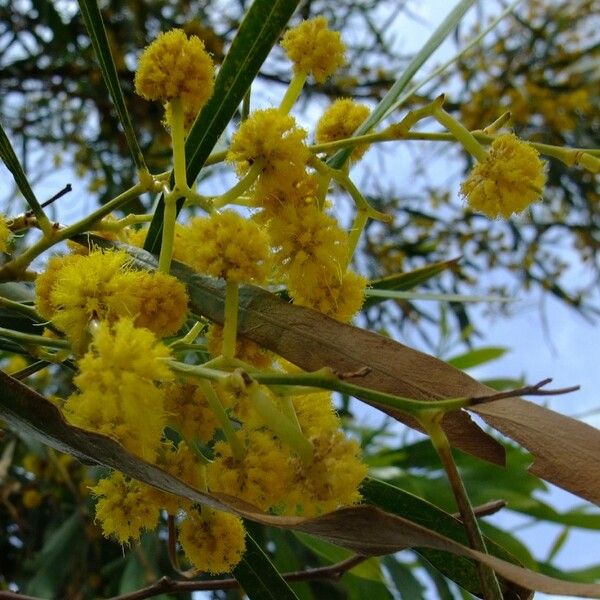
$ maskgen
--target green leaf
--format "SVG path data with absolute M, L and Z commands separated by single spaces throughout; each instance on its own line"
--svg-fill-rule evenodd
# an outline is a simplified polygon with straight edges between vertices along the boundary
M 27 594 L 48 598 L 57 596 L 59 586 L 66 580 L 73 562 L 71 558 L 77 555 L 84 539 L 82 534 L 83 522 L 79 512 L 75 511 L 56 529 L 52 530 L 35 560 L 34 567 L 36 573 L 26 586 Z
M 438 27 L 411 61 L 404 72 L 380 102 L 365 122 L 355 131 L 354 136 L 366 134 L 381 121 L 420 68 L 438 48 L 458 24 L 469 8 L 474 4 L 475 0 L 461 0 Z M 352 152 L 352 148 L 345 148 L 335 153 L 327 162 L 330 167 L 339 169 L 346 161 Z
M 456 265 L 459 259 L 450 260 L 431 264 L 421 268 L 409 272 L 392 275 L 387 277 L 371 281 L 368 286 L 372 290 L 392 290 L 403 291 L 412 289 L 425 282 L 446 270 Z M 371 296 L 365 299 L 363 306 L 363 310 L 383 301 L 386 298 L 379 298 Z
M 351 557 L 353 553 L 345 549 L 325 541 L 300 532 L 296 532 L 296 536 L 301 542 L 318 556 L 333 564 L 344 560 Z M 373 558 L 363 562 L 353 568 L 348 572 L 360 578 L 376 582 L 383 582 L 383 577 L 378 558 Z
M 384 557 L 382 562 L 390 576 L 402 600 L 422 600 L 425 596 L 425 588 L 419 580 L 414 574 L 414 569 L 399 561 L 394 556 Z
M 40 222 L 48 222 L 47 218 L 30 185 L 26 175 L 15 153 L 11 143 L 2 125 L 0 123 L 0 157 L 13 176 L 16 183 L 33 213 Z
M 283 579 L 267 556 L 248 533 L 246 539 L 246 551 L 241 561 L 233 571 L 233 575 L 251 600 L 298 600 L 297 596 Z
M 478 366 L 498 359 L 505 355 L 509 350 L 508 348 L 500 347 L 486 347 L 472 350 L 468 352 L 451 358 L 446 361 L 449 364 L 459 369 L 464 370 Z
M 186 140 L 187 180 L 190 185 L 195 180 L 226 127 L 231 120 L 274 44 L 276 43 L 300 0 L 255 0 L 243 20 L 216 78 L 213 96 L 201 111 L 192 127 Z M 144 248 L 158 255 L 160 249 L 162 226 L 164 211 L 164 201 L 161 197 L 149 228 Z M 183 202 L 178 202 L 179 211 Z
M 146 169 L 145 162 L 134 131 L 131 119 L 126 106 L 116 67 L 112 56 L 106 32 L 100 11 L 96 0 L 78 0 L 81 13 L 99 63 L 103 78 L 107 86 L 117 113 L 125 134 L 127 143 L 134 162 L 138 170 Z
M 275 544 L 276 551 L 273 554 L 273 561 L 278 571 L 283 573 L 297 571 L 301 570 L 304 566 L 301 561 L 298 550 L 298 542 L 293 538 L 293 533 L 269 527 L 268 531 L 269 541 Z M 308 582 L 289 582 L 289 584 L 300 600 L 315 600 Z
M 366 478 L 361 488 L 361 493 L 366 500 L 388 512 L 395 514 L 425 527 L 434 529 L 446 537 L 467 545 L 468 541 L 463 525 L 457 519 L 426 501 L 387 483 L 371 478 Z M 465 589 L 474 594 L 480 593 L 480 583 L 478 573 L 474 563 L 468 559 L 441 551 L 427 548 L 418 548 L 414 551 L 427 560 L 430 565 Z M 487 539 L 489 553 L 514 563 L 514 557 L 501 547 Z M 509 586 L 519 597 L 528 598 L 527 594 L 522 594 L 522 590 L 512 584 L 505 582 L 501 582 L 503 586 Z

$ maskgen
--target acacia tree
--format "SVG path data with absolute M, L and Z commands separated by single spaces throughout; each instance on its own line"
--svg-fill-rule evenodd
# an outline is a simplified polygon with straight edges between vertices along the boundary
M 414 58 L 398 59 L 403 75 L 393 83 L 375 69 L 379 80 L 365 84 L 347 74 L 328 80 L 343 63 L 344 44 L 323 18 L 306 20 L 286 33 L 267 70 L 264 62 L 295 10 L 295 2 L 254 1 L 243 20 L 215 37 L 214 27 L 188 25 L 158 36 L 133 67 L 134 23 L 143 42 L 194 14 L 223 18 L 220 5 L 161 4 L 156 17 L 143 5 L 108 7 L 106 30 L 95 2 L 80 2 L 78 12 L 60 14 L 49 4 L 6 9 L 5 18 L 31 20 L 7 45 L 25 44 L 26 58 L 11 50 L 5 82 L 40 81 L 58 68 L 70 93 L 61 98 L 40 84 L 36 91 L 48 108 L 31 127 L 1 135 L 2 157 L 31 210 L 19 216 L 14 199 L 3 218 L 2 343 L 13 377 L 2 374 L 1 413 L 8 428 L 3 438 L 5 473 L 3 513 L 4 586 L 44 597 L 149 596 L 241 587 L 251 598 L 377 594 L 389 598 L 384 571 L 401 595 L 422 594 L 422 585 L 399 549 L 412 548 L 411 563 L 428 573 L 441 596 L 460 588 L 482 598 L 530 597 L 530 589 L 595 596 L 595 570 L 571 575 L 571 583 L 533 573 L 529 550 L 476 517 L 502 509 L 484 484 L 494 481 L 499 496 L 511 496 L 513 510 L 566 523 L 597 528 L 597 514 L 557 514 L 531 495 L 550 481 L 596 504 L 600 488 L 592 457 L 599 444 L 596 430 L 517 397 L 546 394 L 544 383 L 496 392 L 447 364 L 347 323 L 361 307 L 368 326 L 382 322 L 381 301 L 422 284 L 456 287 L 483 263 L 439 260 L 472 239 L 487 243 L 484 261 L 499 259 L 494 237 L 473 222 L 523 211 L 546 190 L 553 198 L 528 209 L 534 231 L 555 202 L 572 203 L 569 213 L 593 219 L 577 202 L 589 195 L 599 165 L 598 152 L 565 133 L 593 126 L 593 97 L 557 101 L 556 137 L 537 138 L 535 128 L 506 132 L 507 116 L 490 112 L 476 52 L 455 57 L 467 82 L 468 101 L 454 103 L 412 78 L 474 2 L 461 1 Z M 460 146 L 473 166 L 460 189 L 469 202 L 464 226 L 359 190 L 351 170 L 369 145 L 415 141 Z M 68 226 L 50 222 L 9 142 L 14 137 L 76 152 L 102 191 L 99 208 Z M 388 443 L 386 428 L 360 430 L 362 448 L 344 435 L 327 390 L 364 401 L 430 438 L 398 448 Z M 311 146 L 290 113 L 303 91 L 381 98 L 373 110 L 350 99 L 334 102 L 319 120 Z M 253 111 L 249 85 L 259 77 L 288 84 L 278 107 Z M 533 255 L 519 270 L 527 275 L 542 265 L 556 293 L 563 293 L 543 252 L 518 232 L 512 250 Z M 210 167 L 227 161 L 220 171 L 235 169 L 240 180 L 221 195 L 202 195 Z M 568 86 L 546 52 L 571 46 L 555 35 L 539 62 L 541 76 Z M 386 50 L 383 35 L 350 47 L 351 64 L 358 76 L 366 50 Z M 534 41 L 546 38 L 536 19 L 542 5 L 533 2 L 513 27 L 530 28 Z M 394 212 L 424 238 L 412 248 L 389 227 Z M 336 5 L 335 17 L 377 23 L 367 6 Z M 353 200 L 353 225 L 344 231 L 334 210 L 342 193 Z M 505 445 L 470 421 L 466 408 L 519 445 Z M 71 253 L 51 258 L 38 274 L 34 260 L 68 239 Z M 508 77 L 506 87 L 493 93 L 518 107 L 543 103 L 518 100 Z M 52 137 L 59 110 L 66 114 L 72 138 Z M 90 148 L 82 135 L 97 110 L 103 118 Z M 367 466 L 396 468 L 386 482 L 366 476 Z M 370 288 L 352 265 L 353 255 L 375 275 Z M 514 62 L 514 48 L 495 42 L 498 59 Z M 418 129 L 425 119 L 437 121 L 444 130 L 436 134 Z M 461 303 L 453 303 L 463 331 L 469 318 Z M 310 2 L 299 9 L 302 18 L 322 8 Z M 43 232 L 39 240 L 14 235 L 36 228 Z M 555 181 L 540 154 L 564 174 Z M 578 180 L 576 200 L 560 191 Z M 546 88 L 532 75 L 532 88 L 540 99 Z M 223 149 L 220 140 L 233 117 L 235 125 Z M 551 562 L 536 566 L 548 575 L 559 575 Z M 204 575 L 230 572 L 235 578 L 215 580 Z M 108 85 L 110 98 L 86 87 Z M 462 356 L 463 365 L 475 363 L 478 353 Z M 568 55 L 571 69 L 585 53 Z M 39 49 L 54 44 L 50 60 Z M 124 557 L 115 540 L 132 548 Z M 406 316 L 418 305 L 400 304 Z M 357 254 L 364 229 L 367 248 Z M 29 111 L 14 121 L 29 124 Z M 213 58 L 219 65 L 213 90 Z M 446 271 L 450 284 L 434 279 Z M 122 135 L 109 125 L 119 119 Z M 72 60 L 59 63 L 65 48 Z M 441 464 L 449 480 L 437 476 Z M 344 574 L 344 587 L 332 583 Z M 346 424 L 353 427 L 346 403 Z

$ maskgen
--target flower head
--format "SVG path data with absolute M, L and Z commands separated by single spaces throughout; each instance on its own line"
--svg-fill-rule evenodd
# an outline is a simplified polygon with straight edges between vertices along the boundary
M 359 104 L 353 100 L 348 98 L 345 98 L 337 100 L 330 105 L 323 114 L 317 124 L 316 131 L 316 139 L 317 143 L 323 143 L 335 141 L 342 139 L 349 138 L 363 122 L 369 116 L 370 110 L 367 106 Z M 368 149 L 368 145 L 355 146 L 351 156 L 355 160 L 359 159 Z
M 208 217 L 198 217 L 192 220 L 189 227 L 183 235 L 184 249 L 183 260 L 199 272 L 237 282 L 251 282 L 262 283 L 268 275 L 270 264 L 270 250 L 268 235 L 254 222 L 233 211 L 225 211 L 220 213 L 214 213 Z
M 96 486 L 92 488 L 93 493 L 99 498 L 96 505 L 96 518 L 101 524 L 103 532 L 106 537 L 114 537 L 119 543 L 126 543 L 132 540 L 137 540 L 144 529 L 151 531 L 156 527 L 159 517 L 159 507 L 151 502 L 148 495 L 149 487 L 142 483 L 132 479 L 126 479 L 122 473 L 115 471 L 108 477 L 100 480 Z
M 281 44 L 288 57 L 294 64 L 294 72 L 312 74 L 318 83 L 322 83 L 346 62 L 345 55 L 345 46 L 339 33 L 329 29 L 326 18 L 321 16 L 310 20 L 304 21 L 294 28 L 287 31 L 283 38 Z
M 213 510 L 204 506 L 201 513 L 197 511 L 190 512 L 185 520 L 180 525 L 179 540 L 186 555 L 197 570 L 214 574 L 230 572 L 240 561 L 245 550 L 245 529 L 240 518 L 224 512 Z
M 535 149 L 527 143 L 518 139 L 514 134 L 502 134 L 495 139 L 485 159 L 474 166 L 466 181 L 461 186 L 461 194 L 466 197 L 470 207 L 491 217 L 503 216 L 507 219 L 512 214 L 523 210 L 541 196 L 546 179 L 544 165 Z
M 146 100 L 159 100 L 165 102 L 177 97 L 182 99 L 184 105 L 199 107 L 205 104 L 212 94 L 213 88 L 214 67 L 211 58 L 205 50 L 203 42 L 196 36 L 187 37 L 182 29 L 174 29 L 162 34 L 143 51 L 135 77 L 135 91 Z
M 76 351 L 84 350 L 89 322 L 93 320 L 115 322 L 120 316 L 135 319 L 136 326 L 148 328 L 161 337 L 176 333 L 182 325 L 187 315 L 187 296 L 184 285 L 170 275 L 130 270 L 131 257 L 123 251 L 109 252 L 94 251 L 87 255 L 70 255 L 52 258 L 49 262 L 46 272 L 39 276 L 36 282 L 37 306 L 40 313 L 70 338 Z
M 156 456 L 162 433 L 167 421 L 164 406 L 164 392 L 155 382 L 171 381 L 173 376 L 164 359 L 169 356 L 169 350 L 146 329 L 136 329 L 130 319 L 121 319 L 112 327 L 105 323 L 100 324 L 89 350 L 79 362 L 80 372 L 73 380 L 81 392 L 71 396 L 64 405 L 65 415 L 71 424 L 98 432 L 114 438 L 135 454 L 151 460 Z
M 296 122 L 292 116 L 281 113 L 278 109 L 255 110 L 241 125 L 238 131 L 234 134 L 227 157 L 228 161 L 236 163 L 239 174 L 244 174 L 250 166 L 259 161 L 262 163 L 261 179 L 267 184 L 298 179 L 302 178 L 310 153 L 304 142 L 306 135 L 306 131 L 296 126 Z

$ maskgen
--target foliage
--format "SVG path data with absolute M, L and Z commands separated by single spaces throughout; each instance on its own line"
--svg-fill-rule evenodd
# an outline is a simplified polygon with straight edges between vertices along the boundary
M 554 560 L 571 527 L 599 527 L 600 477 L 595 464 L 600 438 L 595 429 L 519 397 L 570 392 L 506 380 L 493 389 L 461 372 L 503 355 L 504 348 L 476 348 L 444 362 L 371 331 L 385 327 L 391 314 L 413 319 L 420 293 L 451 304 L 463 340 L 473 331 L 467 306 L 471 274 L 500 265 L 584 310 L 583 292 L 572 298 L 559 281 L 561 266 L 548 253 L 542 235 L 577 218 L 578 250 L 595 262 L 594 207 L 600 151 L 589 147 L 597 123 L 585 25 L 566 4 L 531 1 L 505 24 L 497 18 L 472 45 L 460 37 L 460 23 L 475 1 L 460 0 L 415 56 L 396 59 L 377 14 L 387 3 L 300 4 L 286 0 L 255 0 L 250 6 L 199 2 L 105 4 L 80 0 L 79 9 L 40 0 L 1 7 L 7 53 L 1 84 L 21 97 L 15 106 L 1 99 L 0 154 L 17 186 L 0 221 L 0 291 L 1 543 L 3 596 L 142 598 L 209 590 L 216 596 L 263 598 L 422 597 L 433 586 L 440 597 L 530 598 L 533 590 L 597 598 L 599 565 L 563 574 Z M 426 199 L 440 214 L 396 201 L 395 195 L 355 184 L 368 147 L 418 143 L 459 147 L 471 171 L 461 187 L 468 209 L 429 187 Z M 100 204 L 70 225 L 53 224 L 35 195 L 26 156 L 40 143 L 46 154 L 72 156 Z M 538 561 L 517 537 L 482 518 L 506 508 L 563 527 L 546 561 Z M 290 111 L 308 96 L 359 96 L 378 101 L 372 110 L 350 98 L 333 104 L 315 127 L 315 145 Z M 436 73 L 441 78 L 428 89 L 411 80 L 453 31 L 462 52 Z M 538 498 L 553 483 L 591 503 L 563 514 Z M 288 84 L 278 106 L 256 111 L 251 103 L 260 80 Z M 369 35 L 346 49 L 334 25 L 352 17 L 364 21 Z M 359 425 L 350 397 L 390 416 L 381 427 Z M 457 71 L 466 83 L 456 101 L 439 93 Z M 403 75 L 391 82 L 373 58 L 397 60 Z M 499 98 L 514 112 L 515 134 L 506 132 L 509 116 L 494 112 Z M 218 176 L 230 181 L 239 177 L 224 193 L 203 193 Z M 506 35 L 516 31 L 530 43 L 528 52 L 518 53 Z M 398 422 L 427 435 L 397 440 Z M 344 226 L 343 196 L 352 199 L 352 226 Z M 516 67 L 499 85 L 485 74 Z M 520 227 L 510 216 L 524 209 L 528 216 Z M 421 130 L 422 123 L 436 122 L 442 131 Z M 20 162 L 10 139 L 22 141 Z M 21 212 L 17 188 L 30 208 Z M 509 221 L 491 222 L 477 210 Z M 334 410 L 332 391 L 342 406 Z

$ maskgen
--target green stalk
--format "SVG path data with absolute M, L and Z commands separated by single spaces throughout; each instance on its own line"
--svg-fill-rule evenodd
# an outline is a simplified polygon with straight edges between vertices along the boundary
M 487 156 L 487 152 L 468 129 L 457 120 L 440 107 L 433 112 L 433 116 L 462 144 L 464 148 L 480 162 L 484 161 Z
M 307 78 L 307 73 L 296 73 L 293 77 L 280 104 L 279 109 L 281 112 L 287 114 L 291 109 L 301 93 Z
M 429 436 L 447 474 L 471 548 L 487 554 L 487 548 L 475 514 L 462 479 L 455 463 L 449 442 L 441 426 L 441 422 L 444 413 L 439 411 L 425 410 L 418 417 L 419 421 Z M 495 572 L 488 566 L 478 562 L 477 567 L 485 600 L 503 600 L 503 595 Z
M 239 291 L 238 282 L 228 280 L 226 284 L 225 309 L 223 333 L 222 356 L 226 359 L 233 359 L 235 355 L 237 332 L 238 310 Z
M 304 464 L 308 463 L 312 460 L 313 452 L 313 447 L 309 440 L 306 439 L 295 423 L 285 415 L 256 381 L 252 381 L 247 387 L 248 394 L 254 406 L 266 424 L 279 438 L 283 442 L 289 446 L 297 453 Z
M 361 235 L 368 221 L 369 216 L 366 210 L 362 209 L 358 209 L 351 229 L 349 233 L 348 244 L 349 248 L 348 257 L 348 264 L 350 263 L 357 247 Z
M 38 335 L 20 332 L 0 327 L 0 337 L 2 337 L 16 341 L 25 345 L 32 345 L 60 349 L 70 349 L 70 345 L 68 341 L 63 339 L 53 339 Z
M 245 449 L 238 437 L 211 383 L 205 380 L 200 380 L 198 384 L 204 395 L 211 409 L 217 418 L 225 436 L 231 447 L 233 456 L 239 461 L 243 460 L 245 453 Z
M 212 199 L 212 206 L 215 208 L 220 208 L 234 201 L 250 188 L 250 187 L 261 173 L 263 165 L 260 160 L 252 165 L 248 172 L 241 180 L 225 193 Z

